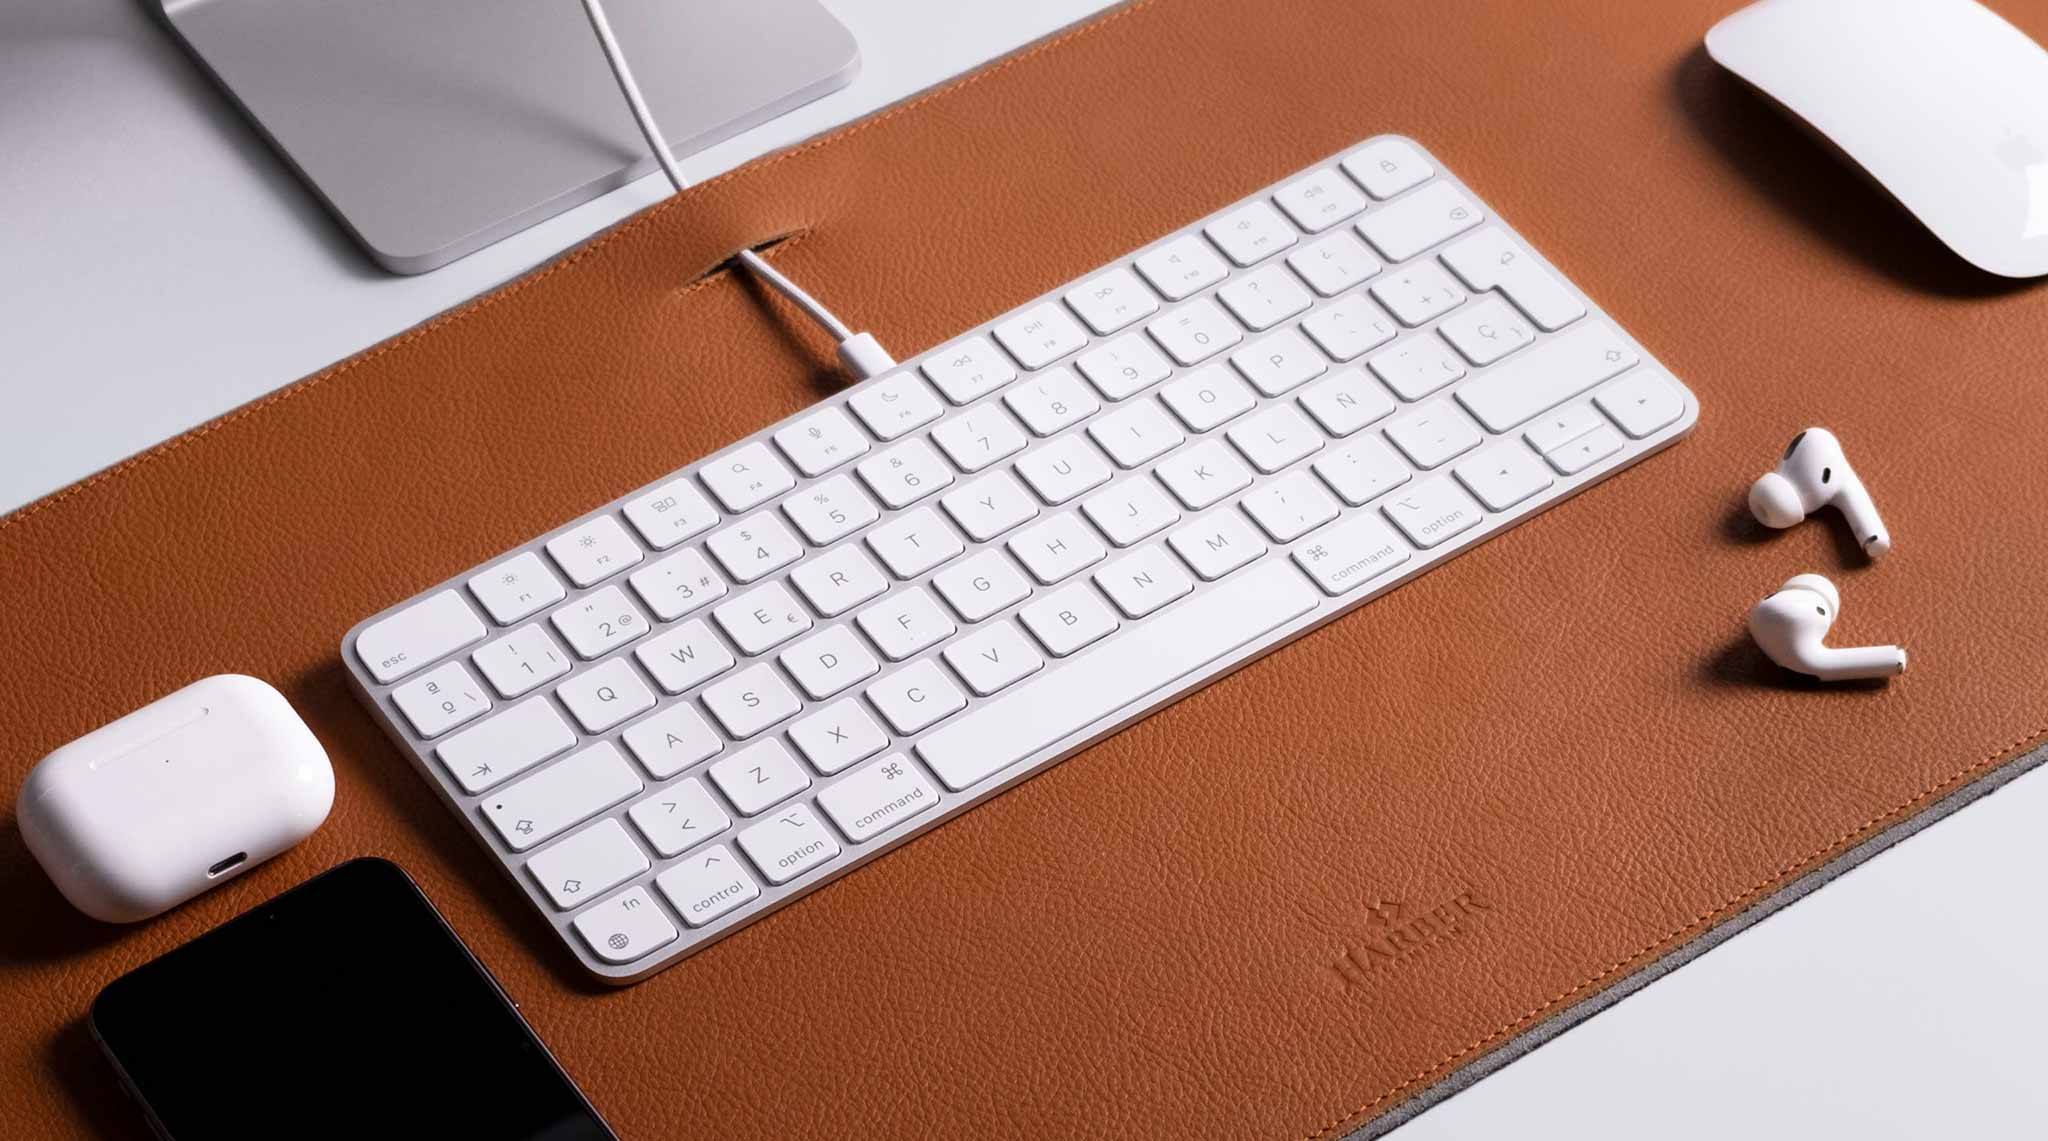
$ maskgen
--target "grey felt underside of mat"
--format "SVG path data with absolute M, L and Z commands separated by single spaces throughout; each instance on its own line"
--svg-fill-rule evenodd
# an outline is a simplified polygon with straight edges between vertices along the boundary
M 1367 1141 L 1385 1134 L 1541 1046 L 1809 894 L 1868 859 L 2048 761 L 2048 745 L 2040 746 L 1961 788 L 1917 814 L 1882 831 L 1598 993 L 1550 1017 L 1457 1070 L 1346 1136 L 1345 1141 Z

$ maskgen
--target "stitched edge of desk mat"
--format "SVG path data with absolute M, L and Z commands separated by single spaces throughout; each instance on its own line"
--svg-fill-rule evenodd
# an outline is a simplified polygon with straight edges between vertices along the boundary
M 674 204 L 672 200 L 626 223 L 532 275 L 332 369 L 208 425 L 9 516 L 4 524 L 11 525 L 75 494 L 241 418 L 284 401 L 323 380 L 331 378 L 405 344 L 413 343 L 435 329 L 462 319 L 585 258 L 626 234 L 649 224 Z M 1445 1061 L 1388 1090 L 1325 1127 L 1325 1133 L 1376 1109 L 1429 1081 L 1432 1075 L 1488 1049 L 1505 1035 L 1511 1035 L 1532 1019 L 1539 1019 L 1562 1003 L 1580 1001 L 1595 989 L 1612 985 L 1625 973 L 1640 970 L 1645 959 L 1653 957 L 1661 947 L 1679 945 L 1740 910 L 1740 900 L 1767 893 L 1771 885 L 1798 877 L 1798 862 L 1787 865 L 1765 881 L 1670 933 L 1662 940 L 1629 957 L 1615 961 L 1523 1016 L 1450 1056 Z M 968 85 L 1033 55 L 1102 25 L 1100 21 L 1063 34 L 1026 52 L 961 80 L 948 87 L 919 97 L 888 112 L 761 162 L 771 164 L 838 137 L 853 134 L 886 118 Z M 2011 752 L 2002 751 L 1966 766 L 1929 789 L 1969 778 L 1970 774 L 1995 766 Z M 1892 809 L 1892 815 L 1910 815 L 1934 794 L 1925 790 Z M 1824 858 L 1831 848 L 1827 845 L 1804 858 L 1807 865 Z M 1482 192 L 1500 202 L 1501 191 L 1482 184 Z M 1854 842 L 1846 835 L 1832 844 L 1834 850 Z M 1879 828 L 1879 817 L 1861 827 L 1864 833 Z M 1104 17 L 1105 22 L 1128 14 L 1128 9 Z M 1508 207 L 1509 215 L 1519 220 L 1524 216 Z M 692 293 L 702 284 L 685 287 Z M 1460 167 L 1469 176 L 1469 163 Z M 713 180 L 703 185 L 711 186 L 722 180 Z M 1709 414 L 1714 410 L 1709 396 Z

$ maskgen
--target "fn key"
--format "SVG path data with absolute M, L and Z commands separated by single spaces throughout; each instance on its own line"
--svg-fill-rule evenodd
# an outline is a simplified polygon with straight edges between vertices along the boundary
M 631 962 L 676 939 L 679 933 L 641 886 L 635 886 L 607 900 L 593 906 L 575 919 L 572 925 L 598 958 L 615 965 Z

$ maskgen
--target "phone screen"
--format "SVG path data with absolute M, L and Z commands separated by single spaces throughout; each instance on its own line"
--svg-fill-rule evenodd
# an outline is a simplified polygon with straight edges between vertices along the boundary
M 359 859 L 335 868 L 113 982 L 95 1000 L 92 1031 L 150 1111 L 160 1132 L 173 1138 L 454 1137 L 501 1141 L 614 1141 L 610 1132 L 490 978 L 402 870 L 383 859 Z

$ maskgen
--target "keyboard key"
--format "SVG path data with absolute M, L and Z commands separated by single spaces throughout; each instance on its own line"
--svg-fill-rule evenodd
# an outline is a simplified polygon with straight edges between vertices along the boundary
M 914 578 L 962 553 L 964 546 L 959 537 L 944 525 L 934 511 L 927 506 L 898 517 L 870 532 L 867 538 L 868 545 L 898 579 Z
M 460 648 L 483 639 L 486 631 L 482 622 L 454 590 L 443 590 L 365 627 L 356 639 L 356 654 L 380 685 L 391 683 Z
M 1623 437 L 1610 426 L 1602 425 L 1564 445 L 1546 454 L 1546 459 L 1563 475 L 1575 475 L 1619 451 L 1623 445 Z
M 486 720 L 441 742 L 436 749 L 437 757 L 466 793 L 476 794 L 573 747 L 577 739 L 573 731 L 543 696 L 509 707 Z
M 1606 323 L 1594 322 L 1571 330 L 1530 349 L 1475 378 L 1459 390 L 1456 398 L 1491 432 L 1503 432 L 1637 364 L 1638 356 Z
M 794 693 L 777 677 L 772 667 L 764 663 L 752 666 L 707 688 L 702 694 L 705 705 L 733 739 L 744 740 L 797 713 L 802 706 Z
M 811 545 L 823 547 L 876 521 L 880 512 L 847 476 L 839 475 L 815 484 L 784 500 L 780 508 Z
M 648 546 L 658 551 L 670 548 L 709 529 L 719 520 L 718 511 L 687 477 L 670 482 L 629 502 L 624 509 L 626 517 Z
M 1490 226 L 1446 248 L 1441 258 L 1474 292 L 1497 288 L 1540 328 L 1553 332 L 1585 315 L 1585 307 L 1560 280 L 1498 228 Z
M 1304 319 L 1300 326 L 1331 359 L 1342 362 L 1350 360 L 1393 339 L 1398 327 L 1363 293 L 1342 297 Z
M 950 518 L 975 542 L 984 542 L 1036 516 L 1041 508 L 1011 474 L 999 471 L 977 479 L 946 495 L 941 502 Z
M 636 595 L 660 621 L 671 621 L 724 596 L 728 590 L 728 586 L 699 551 L 690 549 L 667 556 L 633 573 L 628 580 Z
M 1417 547 L 1427 548 L 1435 546 L 1480 523 L 1484 515 L 1477 505 L 1446 476 L 1437 476 L 1416 482 L 1402 494 L 1386 501 L 1380 509 Z
M 1211 247 L 1192 234 L 1166 242 L 1137 259 L 1135 265 L 1139 273 L 1168 301 L 1178 301 L 1226 277 L 1229 271 L 1227 266 Z
M 1384 493 L 1407 482 L 1413 472 L 1386 443 L 1368 435 L 1341 446 L 1314 461 L 1313 469 L 1347 505 L 1359 506 Z
M 1127 618 L 1138 619 L 1191 592 L 1194 584 L 1180 563 L 1167 553 L 1163 547 L 1155 544 L 1141 548 L 1110 563 L 1094 572 L 1093 577 L 1097 585 Z
M 1371 295 L 1398 320 L 1410 327 L 1419 326 L 1464 302 L 1465 294 L 1447 273 L 1432 263 L 1421 262 L 1391 272 L 1377 280 L 1370 288 Z
M 601 515 L 549 541 L 545 547 L 555 562 L 578 587 L 587 587 L 641 561 L 644 553 L 613 516 Z
M 1188 510 L 1201 510 L 1250 485 L 1254 476 L 1241 460 L 1219 441 L 1213 439 L 1200 442 L 1161 463 L 1156 470 L 1160 478 Z
M 1083 502 L 1081 511 L 1118 547 L 1127 547 L 1179 521 L 1181 514 L 1155 482 L 1142 476 L 1125 480 Z
M 553 612 L 549 620 L 575 653 L 584 660 L 592 660 L 647 633 L 648 623 L 616 585 L 602 588 Z
M 1342 161 L 1342 168 L 1375 198 L 1385 200 L 1432 177 L 1435 171 L 1410 144 L 1398 139 L 1386 139 L 1370 143 L 1353 152 Z
M 701 478 L 727 510 L 734 513 L 744 512 L 795 487 L 795 478 L 763 443 L 756 442 L 745 445 L 706 463 L 700 471 Z
M 790 581 L 817 612 L 824 617 L 833 617 L 882 593 L 888 587 L 887 579 L 862 552 L 858 546 L 844 546 L 814 557 L 790 573 Z
M 966 698 L 933 660 L 926 659 L 908 665 L 867 688 L 866 694 L 869 701 L 899 735 L 908 735 L 916 733 L 965 707 Z
M 1257 201 L 1245 205 L 1205 226 L 1204 232 L 1237 266 L 1248 266 L 1297 242 L 1296 230 L 1266 201 Z
M 1385 429 L 1386 437 L 1399 448 L 1416 467 L 1424 469 L 1434 468 L 1477 446 L 1483 438 L 1477 427 L 1451 403 L 1445 400 L 1433 400 L 1391 421 Z
M 692 705 L 679 702 L 630 727 L 621 735 L 628 748 L 650 776 L 657 780 L 665 780 L 720 752 L 724 743 Z M 655 845 L 665 855 L 674 855 L 657 841 Z
M 1053 657 L 1067 656 L 1115 631 L 1119 624 L 1114 614 L 1095 591 L 1083 580 L 1042 597 L 1019 610 L 1019 618 Z
M 1237 511 L 1224 511 L 1208 516 L 1169 535 L 1167 543 L 1199 577 L 1206 581 L 1218 579 L 1246 565 L 1267 552 L 1269 547 Z
M 1320 296 L 1334 296 L 1363 282 L 1381 270 L 1381 264 L 1357 237 L 1346 231 L 1337 231 L 1288 254 L 1287 262 Z
M 564 599 L 566 590 L 536 553 L 527 551 L 467 580 L 470 591 L 499 625 L 509 625 Z
M 656 698 L 625 657 L 616 657 L 594 666 L 562 683 L 555 694 L 589 734 L 599 734 L 654 707 Z
M 755 656 L 812 629 L 812 619 L 781 582 L 771 582 L 750 590 L 715 608 L 713 614 L 719 625 L 743 655 Z
M 735 584 L 748 584 L 796 561 L 804 554 L 802 544 L 773 512 L 763 511 L 712 534 L 705 545 Z
M 1097 335 L 1108 335 L 1158 311 L 1159 301 L 1128 268 L 1117 266 L 1084 282 L 1064 295 L 1066 302 Z
M 606 819 L 566 838 L 531 857 L 526 870 L 559 909 L 568 910 L 651 868 L 646 856 L 616 820 Z
M 1041 584 L 1054 584 L 1102 559 L 1108 551 L 1088 526 L 1072 513 L 1061 513 L 1019 532 L 1008 541 L 1008 548 Z
M 1291 404 L 1277 404 L 1264 409 L 1228 430 L 1227 437 L 1260 472 L 1276 472 L 1320 449 L 1324 439 L 1313 425 Z
M 847 403 L 859 418 L 879 440 L 890 441 L 939 418 L 945 407 L 930 388 L 913 373 L 904 370 L 860 385 Z
M 1535 334 L 1521 316 L 1498 298 L 1487 298 L 1441 321 L 1438 331 L 1473 365 L 1487 365 L 1532 342 Z
M 595 956 L 607 963 L 624 964 L 641 958 L 678 938 L 678 931 L 653 903 L 644 888 L 635 886 L 587 910 L 573 920 L 572 925 Z
M 899 753 L 884 758 L 843 779 L 817 795 L 818 804 L 852 843 L 860 843 L 896 827 L 938 804 L 940 794 L 905 755 Z
M 1244 326 L 1254 331 L 1262 331 L 1306 310 L 1312 302 L 1312 296 L 1283 265 L 1276 264 L 1242 275 L 1218 288 L 1216 295 Z
M 780 653 L 780 660 L 785 668 L 809 697 L 815 700 L 826 699 L 879 672 L 879 663 L 850 630 L 843 626 L 833 626 L 797 643 Z
M 1510 440 L 1489 447 L 1456 465 L 1453 471 L 1461 483 L 1490 510 L 1502 511 L 1553 485 L 1553 479 L 1541 461 L 1521 443 Z
M 480 648 L 472 654 L 472 660 L 501 697 L 509 699 L 518 697 L 567 672 L 571 663 L 537 622 L 524 627 Z
M 730 669 L 735 663 L 734 657 L 701 620 L 695 620 L 668 630 L 635 649 L 635 656 L 663 690 L 670 694 L 679 694 Z
M 1383 387 L 1357 368 L 1347 367 L 1338 370 L 1305 391 L 1298 398 L 1298 402 L 1330 436 L 1341 438 L 1352 434 L 1392 412 L 1397 405 Z
M 939 593 L 965 622 L 977 622 L 1027 597 L 1030 592 L 1029 583 L 999 549 L 982 550 L 962 563 L 938 574 L 932 580 Z
M 663 858 L 673 858 L 718 834 L 731 825 L 731 819 L 696 778 L 689 778 L 638 801 L 629 811 L 628 816 L 647 843 Z
M 1389 262 L 1407 261 L 1426 249 L 1477 225 L 1482 219 L 1482 212 L 1462 192 L 1448 183 L 1439 182 L 1424 187 L 1363 217 L 1355 228 Z
M 1114 401 L 1124 399 L 1171 375 L 1171 365 L 1152 344 L 1137 334 L 1128 334 L 1081 355 L 1075 365 L 1105 399 Z
M 1595 403 L 1632 438 L 1641 439 L 1678 420 L 1684 413 L 1684 400 L 1669 374 L 1658 368 L 1636 369 L 1596 394 Z
M 1088 425 L 1087 432 L 1118 466 L 1127 469 L 1136 467 L 1178 447 L 1186 438 L 1155 400 L 1146 397 L 1097 420 Z
M 1026 446 L 1027 438 L 1020 428 L 995 405 L 985 404 L 947 420 L 932 431 L 931 438 L 954 464 L 963 472 L 972 473 L 980 471 L 999 460 L 1020 451 Z
M 1000 621 L 947 645 L 943 653 L 945 660 L 978 696 L 988 696 L 1041 669 L 1045 661 L 1010 621 Z
M 816 477 L 866 453 L 871 446 L 866 436 L 839 407 L 826 407 L 811 413 L 774 433 L 775 443 L 805 477 Z
M 846 698 L 792 723 L 788 735 L 819 773 L 830 775 L 880 751 L 887 746 L 888 738 L 856 700 Z
M 1000 695 L 917 742 L 916 752 L 951 790 L 963 790 L 1203 668 L 1313 608 L 1320 597 L 1314 587 L 1287 561 L 1268 561 L 1258 569 L 1210 589 L 1081 658 L 1049 667 L 1039 676 Z
M 498 790 L 483 801 L 481 810 L 505 844 L 516 852 L 531 848 L 643 790 L 643 783 L 610 741 L 595 744 Z
M 1288 474 L 1247 494 L 1242 502 L 1245 509 L 1273 541 L 1281 543 L 1289 542 L 1336 518 L 1339 513 L 1339 505 L 1323 487 L 1305 472 L 1297 471 Z
M 1417 334 L 1404 339 L 1392 347 L 1367 359 L 1368 367 L 1390 388 L 1405 400 L 1417 400 L 1465 376 L 1467 370 L 1439 338 L 1425 334 Z
M 1015 470 L 1041 499 L 1049 505 L 1062 504 L 1111 479 L 1112 470 L 1108 462 L 1080 435 L 1072 435 L 1046 444 L 1027 454 L 1016 463 Z
M 708 766 L 707 773 L 741 816 L 754 816 L 809 787 L 811 782 L 802 767 L 777 738 L 768 738 Z
M 841 850 L 838 843 L 807 806 L 799 804 L 776 813 L 769 819 L 740 831 L 737 838 L 740 847 L 763 876 L 774 884 L 782 884 L 837 857 Z
M 1016 369 L 986 338 L 975 336 L 932 354 L 920 365 L 924 375 L 955 405 L 964 405 L 1014 380 L 1018 374 Z
M 757 898 L 761 892 L 759 886 L 740 865 L 726 845 L 721 844 L 690 857 L 656 877 L 656 885 L 689 927 L 701 927 Z
M 1335 170 L 1324 169 L 1294 180 L 1274 193 L 1274 200 L 1301 229 L 1310 233 L 1320 233 L 1366 208 L 1367 200 L 1351 182 Z
M 1409 560 L 1411 549 L 1385 522 L 1371 515 L 1356 515 L 1325 529 L 1314 541 L 1294 551 L 1294 559 L 1326 593 L 1336 596 L 1354 589 Z
M 491 702 L 460 662 L 449 662 L 392 691 L 392 700 L 421 738 L 431 739 L 488 712 L 492 707 Z
M 862 479 L 890 510 L 900 509 L 951 484 L 954 478 L 953 473 L 928 443 L 921 439 L 911 439 L 862 462 L 857 469 Z
M 1011 389 L 1002 400 L 1034 434 L 1042 437 L 1051 435 L 1098 412 L 1102 404 L 1071 370 L 1061 367 Z
M 1229 370 L 1217 365 L 1197 370 L 1165 386 L 1160 396 L 1191 432 L 1204 432 L 1248 411 L 1256 405 L 1257 398 L 1245 383 Z
M 1081 326 L 1053 302 L 1044 302 L 994 327 L 996 340 L 1027 370 L 1036 370 L 1084 346 L 1089 338 Z
M 1328 367 L 1326 359 L 1296 330 L 1288 329 L 1257 340 L 1232 354 L 1231 363 L 1259 391 L 1269 397 L 1281 395 L 1324 373 Z
M 1210 298 L 1200 298 L 1186 303 L 1149 323 L 1146 327 L 1149 334 L 1180 366 L 1192 366 L 1242 342 L 1243 334 L 1237 323 Z
M 1523 437 L 1537 452 L 1546 454 L 1561 447 L 1604 423 L 1600 413 L 1588 402 L 1579 402 L 1554 409 L 1528 424 L 1524 429 Z
M 958 628 L 926 590 L 917 586 L 897 592 L 862 611 L 855 619 L 861 629 L 890 661 L 902 661 L 952 635 Z

